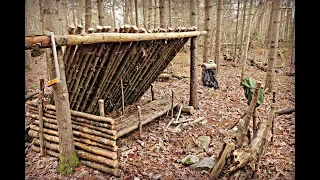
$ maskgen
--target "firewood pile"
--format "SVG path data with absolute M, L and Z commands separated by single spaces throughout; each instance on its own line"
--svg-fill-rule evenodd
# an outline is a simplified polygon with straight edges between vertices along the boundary
M 98 99 L 104 99 L 105 112 L 109 112 L 121 109 L 122 105 L 121 99 L 123 90 L 124 101 L 125 105 L 131 104 L 137 101 L 170 63 L 175 56 L 189 39 L 191 37 L 181 37 L 183 38 L 163 39 L 159 39 L 143 41 L 123 42 L 114 42 L 87 44 L 71 45 L 66 46 L 64 57 L 66 77 L 69 95 L 70 107 L 72 110 L 84 112 L 97 115 L 99 114 Z M 115 33 L 142 33 L 146 34 L 150 33 L 175 32 L 183 32 L 196 31 L 195 27 L 186 28 L 184 27 L 163 29 L 159 28 L 149 31 L 143 28 L 137 28 L 136 26 L 125 25 L 111 31 L 111 26 L 98 26 L 95 31 L 90 27 L 88 33 Z M 75 29 L 70 29 L 69 34 L 80 34 L 82 30 L 80 26 Z M 52 100 L 51 104 L 55 104 Z

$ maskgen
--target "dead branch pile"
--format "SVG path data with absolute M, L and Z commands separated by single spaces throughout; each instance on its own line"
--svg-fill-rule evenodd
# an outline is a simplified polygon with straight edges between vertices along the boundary
M 226 168 L 226 173 L 230 173 L 231 179 L 255 179 L 255 173 L 259 165 L 261 157 L 265 152 L 270 141 L 272 137 L 272 130 L 273 120 L 275 116 L 275 93 L 273 93 L 273 101 L 270 112 L 269 117 L 259 122 L 257 126 L 253 120 L 253 127 L 258 127 L 256 131 L 252 131 L 254 132 L 252 139 L 248 133 L 248 126 L 250 121 L 252 117 L 255 118 L 254 112 L 256 111 L 255 106 L 257 99 L 258 91 L 261 86 L 261 82 L 257 82 L 254 94 L 250 104 L 245 115 L 243 119 L 240 119 L 237 124 L 230 129 L 228 133 L 231 137 L 227 139 L 222 149 L 217 162 L 210 174 L 210 179 L 218 179 L 220 175 L 224 168 Z M 230 159 L 231 163 L 227 163 Z

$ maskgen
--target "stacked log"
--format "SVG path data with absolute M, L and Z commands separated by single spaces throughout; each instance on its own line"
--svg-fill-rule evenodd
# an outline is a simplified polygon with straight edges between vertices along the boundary
M 116 144 L 117 134 L 114 128 L 115 120 L 110 118 L 99 116 L 71 110 L 71 118 L 72 122 L 73 138 L 77 154 L 82 164 L 115 176 L 119 176 L 118 168 L 119 164 L 117 154 L 118 147 Z M 59 153 L 59 140 L 55 106 L 48 104 L 44 106 L 43 117 L 43 136 L 45 141 L 46 153 L 49 155 L 57 157 Z M 33 143 L 33 149 L 38 152 L 40 151 L 39 144 L 40 146 L 39 133 L 39 119 L 38 110 L 39 106 L 37 101 L 27 101 L 28 111 L 25 115 L 34 119 L 33 123 L 30 126 L 28 133 L 29 136 L 34 138 Z
M 140 111 L 141 109 L 141 122 L 142 126 L 165 114 L 166 113 L 171 109 L 171 103 L 170 99 L 161 99 L 159 100 L 155 100 L 142 106 L 141 105 Z M 128 113 L 116 119 L 115 118 L 116 124 L 114 129 L 117 130 L 117 136 L 118 138 L 123 136 L 133 131 L 134 130 L 139 128 L 139 124 L 140 124 L 139 120 L 138 111 L 133 113 Z M 179 100 L 175 100 L 173 106 L 174 107 L 178 106 Z

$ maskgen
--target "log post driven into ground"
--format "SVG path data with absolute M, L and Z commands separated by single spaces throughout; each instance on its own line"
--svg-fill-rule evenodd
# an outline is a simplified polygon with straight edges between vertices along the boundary
M 39 100 L 39 140 L 40 150 L 40 154 L 41 156 L 45 156 L 44 144 L 45 142 L 44 143 L 43 130 L 43 104 L 44 88 L 44 79 L 40 79 L 40 87 L 39 98 L 38 96 Z
M 153 88 L 153 84 L 152 83 L 150 87 L 151 93 L 151 99 L 152 97 L 151 101 L 154 101 L 155 99 Z
M 174 104 L 174 92 L 172 89 L 171 93 L 172 91 L 171 102 L 171 120 L 173 118 L 173 114 Z
M 123 81 L 121 77 L 120 81 L 121 85 L 121 89 L 122 103 L 122 115 L 126 114 L 125 113 L 125 108 L 124 105 L 125 107 L 124 102 L 124 96 L 123 85 Z
M 104 100 L 103 99 L 99 99 L 98 104 L 99 102 L 99 108 L 100 116 L 104 116 L 103 117 L 105 116 L 104 107 Z
M 138 110 L 138 114 L 139 124 L 139 139 L 142 139 L 142 126 L 141 115 L 141 111 L 140 106 L 137 106 Z
M 198 107 L 197 90 L 197 74 L 198 76 L 197 69 L 197 37 L 191 37 L 190 42 L 190 94 L 189 105 L 192 106 L 196 109 L 200 108 Z

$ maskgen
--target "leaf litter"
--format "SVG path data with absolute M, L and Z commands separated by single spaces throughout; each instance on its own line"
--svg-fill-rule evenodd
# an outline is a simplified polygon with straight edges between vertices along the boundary
M 234 124 L 238 121 L 247 108 L 247 102 L 242 87 L 239 86 L 241 67 L 233 67 L 230 62 L 222 60 L 219 73 L 216 77 L 219 84 L 219 90 L 202 86 L 200 65 L 198 68 L 198 94 L 199 109 L 192 115 L 182 113 L 181 116 L 187 119 L 196 119 L 204 116 L 208 123 L 196 123 L 186 126 L 180 126 L 180 132 L 175 133 L 168 131 L 164 132 L 164 127 L 167 125 L 171 118 L 170 112 L 163 116 L 143 126 L 143 136 L 144 148 L 136 142 L 139 135 L 139 131 L 134 131 L 116 141 L 120 151 L 118 154 L 120 177 L 117 178 L 81 165 L 73 170 L 75 171 L 69 176 L 61 176 L 58 172 L 58 159 L 51 157 L 40 157 L 39 153 L 32 151 L 31 147 L 32 141 L 26 142 L 25 169 L 25 179 L 78 179 L 82 180 L 89 179 L 162 179 L 166 180 L 173 179 L 209 179 L 210 172 L 192 170 L 187 166 L 182 165 L 180 162 L 188 153 L 187 146 L 195 146 L 192 140 L 200 136 L 210 136 L 210 142 L 209 147 L 206 151 L 202 153 L 204 157 L 211 157 L 216 161 L 223 145 L 225 138 L 227 138 L 226 131 Z M 267 150 L 261 158 L 260 167 L 257 173 L 259 179 L 295 179 L 295 112 L 291 113 L 293 114 L 277 116 L 274 122 L 274 132 L 273 143 L 270 142 Z M 275 86 L 277 110 L 295 106 L 295 89 L 294 76 L 287 76 L 284 74 L 294 71 L 294 66 L 287 61 L 281 72 L 276 74 L 276 79 Z M 189 98 L 189 78 L 177 78 L 171 77 L 168 81 L 161 81 L 158 80 L 153 83 L 153 88 L 156 98 L 171 97 L 171 89 L 181 98 L 184 104 L 188 104 Z M 179 53 L 165 71 L 169 73 L 178 73 L 188 76 L 189 72 L 188 63 L 189 53 Z M 271 100 L 271 95 L 269 92 L 265 97 L 264 101 L 258 109 L 258 115 L 261 120 L 267 118 L 270 110 Z M 261 81 L 264 85 L 265 73 L 253 66 L 247 65 L 247 75 Z M 150 88 L 140 99 L 140 103 L 144 103 L 151 100 Z M 221 173 L 220 179 L 228 179 L 228 174 Z M 26 76 L 29 80 L 32 74 L 28 72 Z M 174 119 L 177 115 L 177 111 L 174 111 Z M 127 154 L 120 154 L 127 150 L 129 150 Z M 202 59 L 198 56 L 199 64 Z M 176 126 L 172 124 L 170 128 Z

